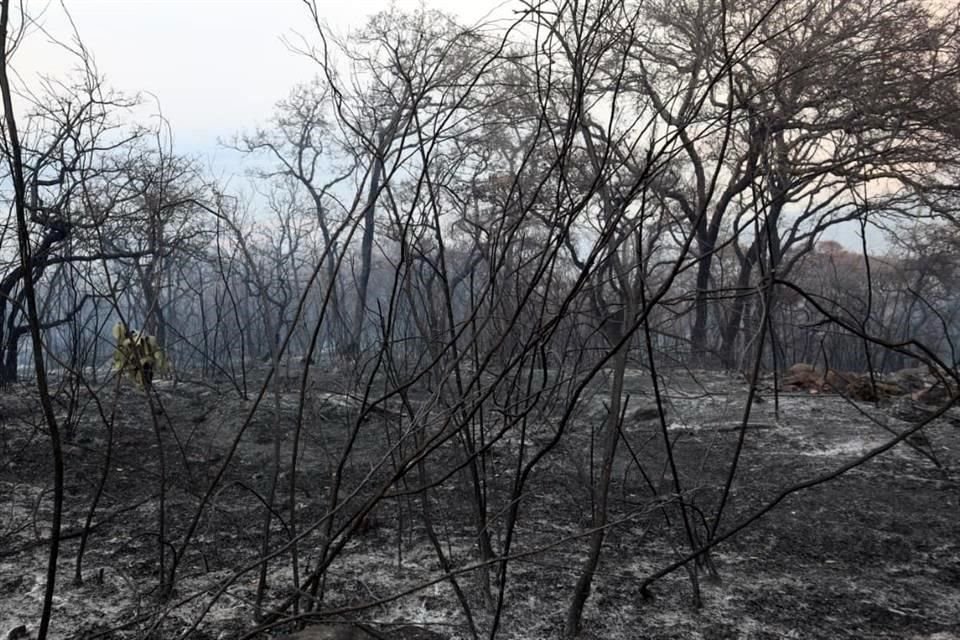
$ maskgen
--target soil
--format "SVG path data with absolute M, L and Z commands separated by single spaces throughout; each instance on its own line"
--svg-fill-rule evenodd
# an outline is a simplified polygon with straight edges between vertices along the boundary
M 639 370 L 628 374 L 628 402 L 611 493 L 611 523 L 583 621 L 583 639 L 864 638 L 960 640 L 960 422 L 952 409 L 909 440 L 832 480 L 789 495 L 765 516 L 710 551 L 708 563 L 697 571 L 701 602 L 695 607 L 692 574 L 681 568 L 644 588 L 646 578 L 688 554 L 690 548 L 647 379 Z M 259 549 L 276 432 L 287 467 L 299 395 L 290 385 L 276 398 L 268 394 L 240 438 L 240 429 L 254 404 L 227 385 L 158 381 L 154 408 L 136 385 L 105 383 L 98 392 L 100 410 L 87 393 L 66 445 L 64 523 L 51 638 L 239 638 L 254 629 Z M 342 470 L 344 493 L 357 492 L 333 523 L 353 531 L 327 575 L 323 608 L 388 635 L 400 625 L 427 630 L 442 638 L 470 638 L 466 618 L 424 526 L 419 495 L 387 498 L 361 521 L 350 519 L 391 469 L 386 438 L 399 406 L 362 420 L 348 466 Z M 588 391 L 558 445 L 534 468 L 522 498 L 497 638 L 560 638 L 570 597 L 589 546 L 591 461 L 600 456 L 599 428 L 606 411 L 605 384 L 600 380 Z M 790 487 L 837 469 L 910 427 L 888 404 L 858 403 L 830 394 L 774 394 L 766 387 L 750 414 L 736 474 L 718 531 L 727 532 Z M 0 639 L 24 625 L 27 637 L 35 636 L 42 603 L 52 502 L 49 446 L 32 389 L 13 386 L 0 394 Z M 683 372 L 666 379 L 666 424 L 685 501 L 700 509 L 688 511 L 696 537 L 706 541 L 740 435 L 748 386 L 725 374 Z M 298 531 L 323 520 L 339 456 L 356 421 L 359 400 L 337 386 L 336 377 L 310 383 L 295 490 Z M 435 450 L 425 478 L 408 473 L 410 491 L 427 479 L 433 528 L 450 570 L 462 569 L 477 559 L 467 474 L 454 471 L 462 451 L 455 439 Z M 505 433 L 485 458 L 494 549 L 503 549 L 502 526 L 521 440 L 531 451 L 548 444 L 556 433 L 557 415 L 549 413 Z M 161 460 L 164 466 L 164 569 L 182 541 L 212 480 L 222 471 L 222 478 L 208 498 L 169 594 L 161 587 L 159 531 Z M 482 571 L 456 573 L 480 633 L 488 635 L 495 619 L 483 596 Z M 284 601 L 293 591 L 289 552 L 269 564 L 264 610 Z M 81 531 L 103 473 L 109 448 L 109 470 L 83 560 L 83 584 L 73 582 Z M 289 472 L 281 469 L 271 548 L 289 536 Z M 300 543 L 302 575 L 310 570 L 323 539 L 323 524 Z M 107 417 L 116 406 L 112 448 L 100 411 Z M 276 625 L 259 637 L 287 634 L 293 625 Z M 426 411 L 432 399 L 421 396 L 416 406 Z

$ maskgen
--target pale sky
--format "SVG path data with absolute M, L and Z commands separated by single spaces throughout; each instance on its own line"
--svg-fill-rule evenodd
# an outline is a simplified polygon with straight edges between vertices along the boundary
M 297 40 L 299 34 L 317 43 L 316 30 L 303 0 L 67 0 L 63 1 L 107 85 L 124 93 L 148 92 L 156 97 L 164 115 L 171 124 L 177 152 L 199 155 L 213 164 L 233 164 L 217 146 L 217 141 L 265 122 L 277 101 L 285 97 L 295 84 L 309 80 L 320 71 L 315 63 L 289 50 L 282 39 Z M 12 66 L 26 82 L 33 83 L 39 73 L 61 78 L 69 65 L 75 64 L 63 49 L 50 44 L 45 33 L 36 29 L 29 33 Z M 362 24 L 367 16 L 388 6 L 387 0 L 317 0 L 324 19 L 339 32 Z M 27 10 L 50 35 L 63 41 L 72 41 L 72 30 L 59 0 L 27 0 Z M 478 20 L 500 3 L 492 0 L 441 0 L 425 3 L 429 7 L 445 10 L 470 23 Z M 415 8 L 420 3 L 406 0 L 394 3 L 401 8 Z M 157 112 L 152 97 L 144 96 L 150 103 L 145 116 Z
M 267 122 L 275 105 L 298 83 L 307 81 L 321 72 L 316 63 L 289 50 L 283 39 L 318 42 L 316 30 L 303 0 L 62 0 L 107 86 L 128 94 L 144 93 L 143 118 L 157 113 L 157 103 L 171 126 L 175 152 L 196 158 L 218 179 L 243 173 L 242 157 L 217 143 Z M 25 83 L 33 85 L 40 74 L 61 78 L 77 59 L 49 41 L 51 37 L 70 43 L 74 34 L 60 0 L 26 0 L 27 11 L 43 29 L 31 29 L 13 61 L 13 67 Z M 363 24 L 369 15 L 388 7 L 389 0 L 317 0 L 324 20 L 339 33 Z M 469 25 L 489 18 L 492 13 L 509 13 L 513 0 L 424 0 L 425 6 L 450 12 Z M 850 247 L 859 246 L 853 228 L 836 227 L 827 235 Z M 420 0 L 393 0 L 396 7 L 417 8 Z M 880 234 L 870 232 L 871 243 L 877 243 Z

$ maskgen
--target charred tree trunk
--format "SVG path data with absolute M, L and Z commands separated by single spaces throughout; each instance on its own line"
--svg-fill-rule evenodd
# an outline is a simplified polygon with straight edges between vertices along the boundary
M 357 298 L 353 318 L 353 324 L 351 338 L 347 350 L 350 355 L 356 355 L 360 350 L 365 320 L 367 295 L 372 267 L 372 253 L 373 249 L 376 203 L 379 194 L 384 166 L 382 151 L 384 145 L 382 137 L 374 163 L 366 203 L 363 214 L 363 232 L 361 244 L 361 268 L 357 284 Z
M 757 256 L 756 243 L 754 243 L 745 255 L 740 256 L 740 269 L 734 294 L 731 310 L 722 329 L 720 354 L 723 367 L 729 370 L 733 370 L 738 368 L 740 357 L 738 350 L 738 338 L 742 329 L 743 319 L 754 292 L 748 291 Z
M 24 294 L 22 287 L 25 273 L 22 265 L 18 265 L 0 281 L 0 349 L 2 353 L 0 365 L 0 385 L 12 384 L 18 381 L 17 357 L 20 339 L 30 331 L 29 326 L 21 326 L 18 321 L 23 313 Z M 47 227 L 37 247 L 31 257 L 32 278 L 35 283 L 41 277 L 49 262 L 53 249 L 69 236 L 69 226 L 64 223 L 51 223 Z
M 710 283 L 710 262 L 709 252 L 703 251 L 697 270 L 694 304 L 694 320 L 691 332 L 691 342 L 692 356 L 695 361 L 705 361 L 708 347 L 707 342 L 708 310 L 708 291 Z
M 620 431 L 623 408 L 622 397 L 629 349 L 624 345 L 614 358 L 613 371 L 609 399 L 610 403 L 603 431 L 603 455 L 601 463 L 600 476 L 593 488 L 593 510 L 588 555 L 582 567 L 567 613 L 565 632 L 566 638 L 573 638 L 579 635 L 581 629 L 582 613 L 590 594 L 594 575 L 599 564 L 609 517 L 608 510 L 609 492 L 613 475 L 614 462 L 620 438 Z

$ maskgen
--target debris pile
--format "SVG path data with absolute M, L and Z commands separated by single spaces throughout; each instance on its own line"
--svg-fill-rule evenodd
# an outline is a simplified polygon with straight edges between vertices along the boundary
M 936 405 L 947 401 L 954 395 L 954 390 L 950 383 L 941 377 L 937 377 L 926 368 L 906 368 L 885 375 L 842 371 L 831 369 L 819 370 L 813 365 L 806 363 L 797 363 L 786 369 L 781 386 L 784 391 L 806 391 L 811 394 L 822 393 L 835 393 L 860 401 L 875 401 L 891 397 L 910 396 L 914 401 Z

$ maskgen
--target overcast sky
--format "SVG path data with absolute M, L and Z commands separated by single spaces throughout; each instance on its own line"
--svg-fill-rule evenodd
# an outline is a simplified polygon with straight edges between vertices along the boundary
M 301 0 L 64 0 L 83 41 L 110 87 L 127 93 L 148 92 L 156 97 L 172 129 L 178 152 L 196 154 L 214 164 L 234 165 L 223 151 L 218 152 L 216 142 L 263 122 L 269 117 L 276 102 L 286 96 L 294 84 L 308 80 L 320 71 L 316 64 L 288 50 L 282 38 L 297 40 L 298 34 L 317 41 L 309 12 Z M 73 60 L 62 48 L 51 45 L 46 34 L 34 28 L 14 60 L 14 68 L 29 83 L 41 73 L 61 77 Z M 362 24 L 368 15 L 389 6 L 386 0 L 317 0 L 324 19 L 339 32 Z M 72 30 L 59 0 L 27 0 L 28 11 L 51 36 L 66 42 L 72 40 Z M 473 23 L 499 3 L 489 0 L 442 0 L 426 3 L 430 7 L 443 9 Z M 417 7 L 418 1 L 396 1 L 399 7 Z

